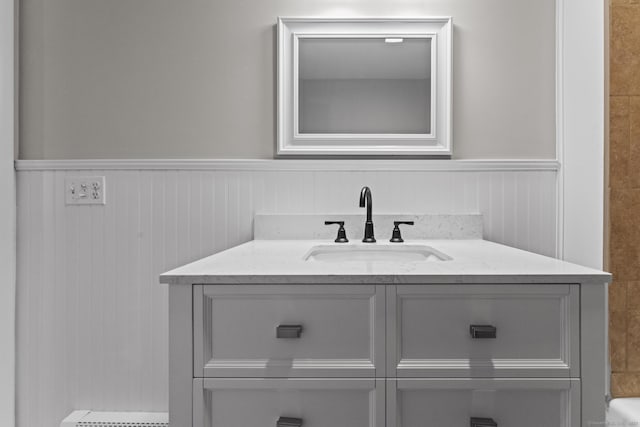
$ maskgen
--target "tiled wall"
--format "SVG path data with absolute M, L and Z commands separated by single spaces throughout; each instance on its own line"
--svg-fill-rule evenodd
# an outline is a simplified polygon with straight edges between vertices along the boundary
M 610 196 L 610 257 L 609 270 L 614 274 L 614 282 L 610 288 L 610 346 L 612 373 L 611 389 L 614 397 L 631 396 L 640 396 L 640 0 L 610 0 Z

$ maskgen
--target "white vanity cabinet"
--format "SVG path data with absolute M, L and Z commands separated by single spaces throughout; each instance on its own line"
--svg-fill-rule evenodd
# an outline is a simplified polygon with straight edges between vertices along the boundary
M 411 241 L 411 248 L 422 247 L 447 255 L 428 261 L 309 260 L 313 248 L 359 249 L 359 244 L 334 244 L 312 240 L 255 240 L 167 272 L 159 280 L 169 285 L 169 414 L 171 427 L 593 427 L 605 424 L 607 386 L 607 284 L 611 279 L 610 274 L 478 239 Z M 370 247 L 380 251 L 390 245 L 382 243 Z
M 498 426 L 505 427 L 577 427 L 583 425 L 581 408 L 580 323 L 580 284 L 345 284 L 256 285 L 196 284 L 170 286 L 170 378 L 170 418 L 172 427 L 333 427 L 339 425 L 362 427 Z M 598 383 L 587 377 L 587 383 Z

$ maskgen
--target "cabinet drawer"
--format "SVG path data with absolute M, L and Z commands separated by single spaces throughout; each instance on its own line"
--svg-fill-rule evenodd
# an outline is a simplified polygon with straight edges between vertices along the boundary
M 194 377 L 375 377 L 377 368 L 384 371 L 384 318 L 385 298 L 383 285 L 281 285 L 257 286 L 202 285 L 194 287 Z
M 389 286 L 388 293 L 388 376 L 408 377 L 579 377 L 578 339 L 579 335 L 578 285 L 400 285 L 395 289 Z
M 411 427 L 472 426 L 471 418 L 479 418 L 490 421 L 481 427 L 494 425 L 491 421 L 498 427 L 580 427 L 580 380 L 554 379 L 489 380 L 485 379 L 399 379 L 387 381 L 387 427 Z
M 293 427 L 299 425 L 306 427 L 329 427 L 342 426 L 365 427 L 384 427 L 385 401 L 384 380 L 377 382 L 373 379 L 225 379 L 199 378 L 194 380 L 193 426 L 198 427 Z

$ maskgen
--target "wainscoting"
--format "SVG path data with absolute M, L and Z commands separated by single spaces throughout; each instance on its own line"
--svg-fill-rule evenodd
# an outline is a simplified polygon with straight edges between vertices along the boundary
M 167 411 L 168 354 L 167 286 L 157 284 L 160 272 L 252 239 L 252 217 L 254 213 L 364 213 L 357 205 L 360 188 L 365 185 L 372 187 L 375 213 L 483 213 L 486 239 L 554 257 L 558 248 L 557 165 L 554 161 L 524 162 L 349 162 L 349 167 L 328 161 L 190 162 L 18 162 L 17 403 L 18 427 L 55 427 L 71 409 Z M 64 182 L 67 175 L 106 175 L 106 206 L 66 206 L 64 199 Z

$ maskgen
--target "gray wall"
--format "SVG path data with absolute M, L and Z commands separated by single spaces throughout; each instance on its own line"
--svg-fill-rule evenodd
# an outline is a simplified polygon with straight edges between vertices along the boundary
M 378 16 L 451 15 L 454 19 L 454 158 L 551 158 L 555 157 L 554 66 L 555 1 L 547 0 L 207 0 L 21 0 L 21 20 L 20 159 L 91 158 L 273 158 L 275 141 L 275 75 L 274 26 L 277 16 Z

